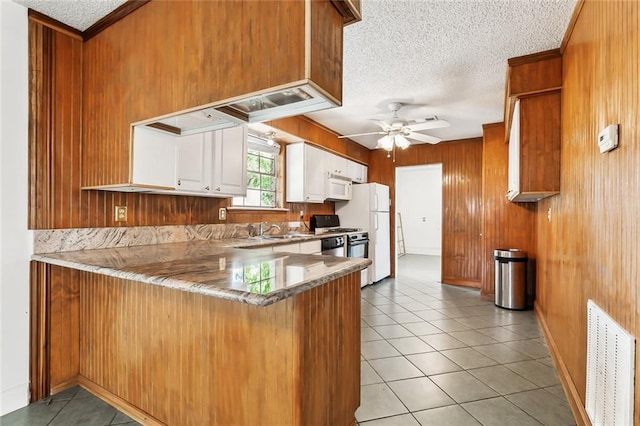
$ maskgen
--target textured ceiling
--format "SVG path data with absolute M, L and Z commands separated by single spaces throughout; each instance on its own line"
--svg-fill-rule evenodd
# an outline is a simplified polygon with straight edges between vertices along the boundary
M 388 101 L 400 101 L 410 104 L 398 111 L 401 117 L 413 119 L 435 115 L 450 122 L 452 127 L 423 132 L 447 140 L 481 136 L 481 124 L 501 121 L 503 117 L 504 87 L 507 59 L 559 47 L 575 7 L 576 0 L 477 0 L 455 1 L 417 0 L 362 0 L 362 21 L 345 27 L 344 35 L 343 107 L 308 114 L 311 118 L 341 134 L 361 133 L 380 130 L 369 118 L 389 118 Z M 14 0 L 80 30 L 84 30 L 125 1 L 119 0 Z M 353 137 L 357 142 L 370 148 L 375 147 L 378 136 Z

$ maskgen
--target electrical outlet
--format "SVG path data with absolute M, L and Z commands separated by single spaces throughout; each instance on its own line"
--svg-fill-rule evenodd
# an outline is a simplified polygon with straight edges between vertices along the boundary
M 226 220 L 227 215 L 227 211 L 226 208 L 219 208 L 219 216 L 218 214 L 219 220 Z
M 126 222 L 127 220 L 127 206 L 115 206 L 115 222 Z
M 300 210 L 299 215 L 300 219 L 303 219 L 304 215 L 304 211 L 302 210 Z

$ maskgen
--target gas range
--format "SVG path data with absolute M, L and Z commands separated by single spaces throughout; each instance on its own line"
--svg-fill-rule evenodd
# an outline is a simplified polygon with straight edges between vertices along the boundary
M 333 227 L 331 228 L 316 228 L 314 232 L 315 232 L 316 235 L 333 234 L 342 234 L 358 232 L 362 232 L 362 228 L 349 228 Z
M 356 232 L 362 232 L 362 229 L 358 228 L 352 228 L 340 227 L 339 216 L 335 215 L 312 215 L 310 222 L 310 230 L 317 235 L 326 234 L 344 234 Z

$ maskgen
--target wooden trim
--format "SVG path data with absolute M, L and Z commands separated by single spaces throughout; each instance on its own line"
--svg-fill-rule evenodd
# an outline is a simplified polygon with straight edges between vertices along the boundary
M 591 425 L 591 423 L 579 395 L 578 391 L 573 382 L 566 366 L 562 359 L 558 348 L 547 325 L 544 315 L 537 301 L 534 304 L 534 308 L 539 324 L 553 360 L 564 391 L 575 419 L 579 425 Z
M 28 18 L 33 21 L 41 24 L 46 27 L 47 27 L 76 39 L 83 40 L 83 36 L 82 32 L 74 28 L 43 14 L 32 9 L 28 9 Z
M 311 34 L 312 30 L 311 21 L 311 0 L 305 0 L 305 7 L 304 40 L 304 78 L 310 81 L 311 77 Z
M 346 26 L 362 20 L 361 12 L 359 6 L 359 0 L 357 5 L 353 0 L 330 0 L 333 5 L 339 12 L 344 19 L 344 26 Z
M 511 58 L 508 59 L 508 66 L 513 67 L 541 61 L 546 60 L 557 58 L 562 56 L 560 49 L 552 49 L 527 55 Z
M 567 28 L 559 49 L 562 55 L 565 51 L 574 29 L 585 2 L 585 0 L 578 0 L 572 15 L 571 19 Z
M 78 385 L 80 376 L 77 376 L 65 381 L 51 387 L 50 391 L 50 395 L 54 395 L 58 393 Z
M 442 281 L 440 281 L 444 284 L 448 284 L 461 286 L 473 288 L 481 288 L 481 283 L 480 281 L 472 280 L 468 280 L 449 277 L 442 277 Z
M 483 130 L 488 129 L 494 128 L 495 127 L 499 127 L 503 125 L 505 123 L 501 122 L 496 122 L 494 123 L 487 123 L 482 125 Z
M 49 267 L 43 263 L 31 261 L 30 266 L 30 343 L 29 366 L 30 398 L 30 402 L 35 402 L 49 395 L 49 371 L 50 365 L 49 342 L 50 329 L 49 324 L 50 289 L 49 284 Z
M 159 122 L 154 122 L 146 125 L 148 127 L 171 133 L 177 135 L 181 135 L 181 129 L 177 127 L 166 124 Z
M 115 395 L 82 375 L 78 377 L 78 384 L 94 395 L 130 417 L 141 424 L 148 426 L 163 426 L 166 425 L 147 413 L 129 403 L 125 400 Z
M 117 8 L 85 30 L 82 35 L 84 41 L 88 40 L 95 36 L 108 27 L 140 8 L 151 0 L 129 0 Z

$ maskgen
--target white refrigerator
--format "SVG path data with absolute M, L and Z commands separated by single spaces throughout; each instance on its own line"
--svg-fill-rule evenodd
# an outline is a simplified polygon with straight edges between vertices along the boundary
M 378 183 L 370 183 L 366 184 L 356 184 L 352 186 L 352 200 L 335 203 L 335 210 L 340 220 L 340 226 L 361 228 L 369 233 L 369 257 L 373 263 L 369 268 L 368 283 L 374 283 L 390 275 L 390 246 L 389 187 Z

